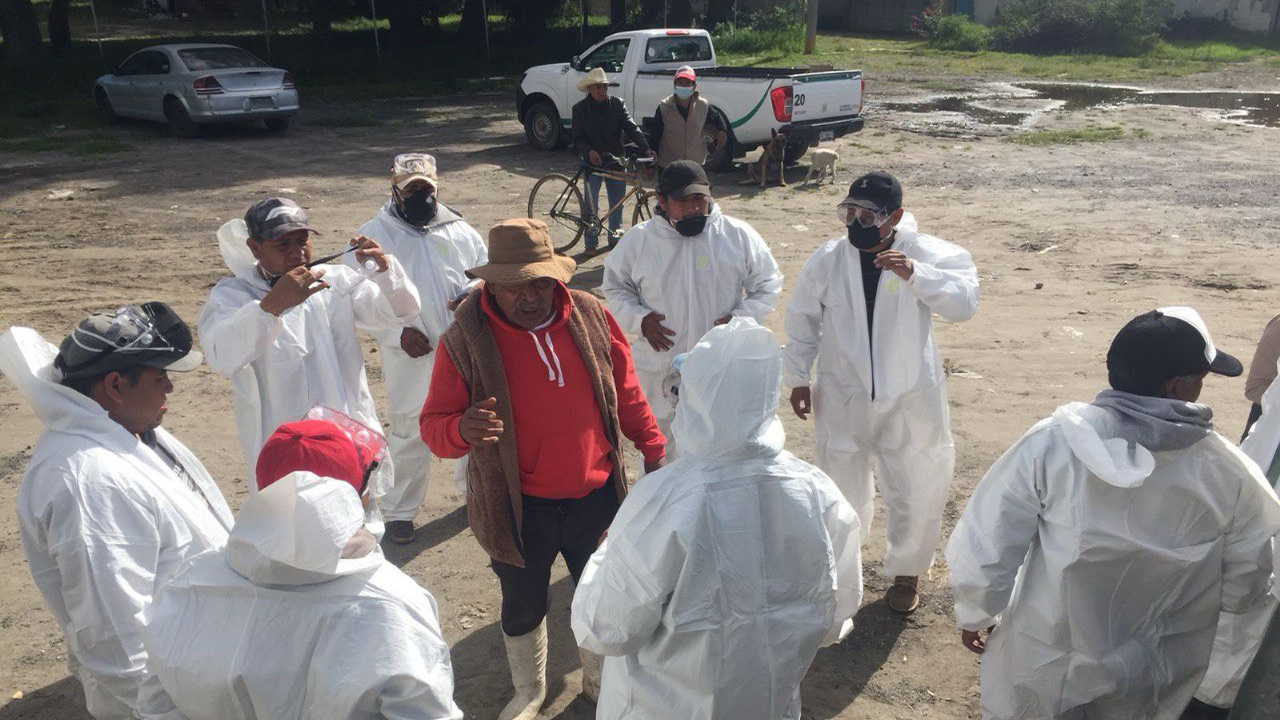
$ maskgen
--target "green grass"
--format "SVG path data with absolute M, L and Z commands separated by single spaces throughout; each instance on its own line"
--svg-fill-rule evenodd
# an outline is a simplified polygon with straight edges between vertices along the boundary
M 1114 141 L 1127 137 L 1124 128 L 1113 126 L 1106 127 L 1088 127 L 1083 129 L 1041 130 L 1017 134 L 1008 137 L 1007 141 L 1022 145 L 1035 146 L 1045 146 L 1049 145 L 1091 143 Z M 1146 134 L 1135 133 L 1130 137 L 1146 137 Z

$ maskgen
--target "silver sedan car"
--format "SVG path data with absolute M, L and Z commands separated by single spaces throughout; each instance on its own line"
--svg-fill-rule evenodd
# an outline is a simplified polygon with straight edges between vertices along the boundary
M 100 117 L 108 123 L 126 117 L 167 122 L 178 137 L 195 137 L 203 124 L 263 120 L 270 131 L 284 131 L 299 108 L 298 94 L 290 73 L 268 65 L 248 51 L 234 46 L 211 44 L 168 44 L 145 48 L 128 57 L 115 71 L 96 80 L 93 91 L 95 106 Z

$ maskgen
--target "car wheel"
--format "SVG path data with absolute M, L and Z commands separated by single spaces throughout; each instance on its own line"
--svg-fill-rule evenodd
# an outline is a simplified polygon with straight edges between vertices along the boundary
M 200 127 L 192 119 L 180 102 L 171 98 L 165 102 L 164 110 L 171 129 L 174 135 L 179 138 L 186 139 L 197 137 L 200 133 Z
M 268 131 L 275 133 L 283 132 L 287 130 L 290 124 L 290 117 L 278 117 L 276 118 L 270 118 L 263 120 Z
M 526 136 L 530 145 L 536 148 L 544 150 L 555 150 L 562 147 L 562 135 L 560 118 L 558 112 L 550 102 L 543 101 L 537 103 L 527 111 L 525 122 Z
M 704 167 L 709 170 L 718 171 L 728 171 L 731 167 L 735 150 L 732 130 L 726 131 L 726 141 L 722 144 L 716 145 L 716 130 L 709 125 L 704 125 L 703 136 L 708 148 L 713 148 L 704 161 Z M 727 119 L 722 112 L 714 108 L 710 111 L 718 114 L 723 124 L 727 128 L 729 124 Z
M 795 165 L 799 160 L 810 148 L 812 144 L 810 141 L 797 141 L 788 142 L 784 152 L 784 160 L 786 165 Z
M 108 96 L 106 92 L 103 88 L 99 87 L 94 90 L 95 111 L 100 120 L 107 124 L 118 124 L 121 120 L 120 116 L 115 113 Z

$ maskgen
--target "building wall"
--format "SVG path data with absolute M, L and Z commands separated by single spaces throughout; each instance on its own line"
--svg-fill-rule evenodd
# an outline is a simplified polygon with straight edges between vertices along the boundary
M 1175 15 L 1188 14 L 1192 15 L 1225 17 L 1235 27 L 1243 30 L 1259 32 L 1271 32 L 1280 0 L 1174 0 Z M 974 0 L 974 20 L 984 24 L 990 24 L 994 19 L 997 9 L 1009 0 Z

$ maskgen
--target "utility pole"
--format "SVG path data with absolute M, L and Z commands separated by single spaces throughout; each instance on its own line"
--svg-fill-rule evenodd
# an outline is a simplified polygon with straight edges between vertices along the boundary
M 819 0 L 808 0 L 806 33 L 804 45 L 804 54 L 811 54 L 815 53 L 817 24 L 819 13 Z

